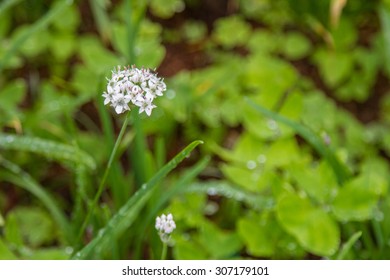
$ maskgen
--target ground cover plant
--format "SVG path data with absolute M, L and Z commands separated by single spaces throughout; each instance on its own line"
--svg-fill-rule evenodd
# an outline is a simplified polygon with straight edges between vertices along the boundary
M 0 5 L 0 259 L 373 259 L 390 259 L 390 197 L 389 193 L 390 131 L 390 75 L 390 1 L 304 0 L 230 0 L 148 0 L 49 1 L 4 0 Z

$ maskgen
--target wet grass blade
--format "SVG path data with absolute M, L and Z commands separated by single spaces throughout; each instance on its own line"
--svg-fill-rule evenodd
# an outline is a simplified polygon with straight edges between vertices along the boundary
M 346 243 L 344 244 L 339 252 L 336 257 L 336 260 L 343 260 L 351 249 L 352 247 L 362 235 L 362 231 L 359 231 L 352 235 Z
M 92 157 L 83 151 L 73 146 L 67 145 L 53 141 L 29 136 L 24 136 L 16 135 L 12 134 L 0 133 L 0 149 L 10 150 L 14 150 L 30 152 L 38 154 L 45 157 L 49 159 L 57 160 L 63 163 L 83 164 L 86 167 L 90 169 L 95 169 L 95 162 Z
M 50 194 L 37 182 L 27 173 L 24 171 L 17 165 L 1 157 L 0 158 L 0 165 L 4 167 L 8 172 L 3 173 L 3 178 L 24 189 L 36 196 L 48 210 L 52 217 L 54 222 L 56 222 L 61 230 L 64 234 L 70 245 L 74 239 L 68 221 L 60 209 L 57 205 L 54 198 L 52 198 Z
M 116 240 L 128 227 L 130 227 L 147 201 L 150 197 L 154 189 L 160 181 L 182 161 L 189 156 L 192 150 L 197 146 L 203 142 L 198 140 L 193 142 L 178 154 L 162 168 L 145 184 L 141 187 L 111 219 L 104 228 L 100 230 L 95 238 L 75 255 L 74 255 L 73 259 L 87 259 L 91 258 L 95 255 L 99 255 L 104 250 L 105 250 L 110 241 Z
M 339 185 L 343 185 L 350 177 L 349 172 L 346 166 L 340 162 L 332 151 L 323 143 L 322 139 L 313 132 L 308 128 L 296 122 L 286 118 L 281 115 L 271 111 L 255 103 L 247 97 L 246 99 L 247 103 L 257 111 L 263 115 L 269 118 L 279 122 L 291 128 L 299 135 L 304 139 L 322 156 L 326 159 L 332 168 L 334 172 Z
M 182 192 L 199 193 L 205 193 L 209 195 L 216 195 L 221 196 L 241 202 L 249 206 L 253 209 L 259 210 L 270 209 L 275 205 L 274 199 L 250 192 L 246 191 L 241 188 L 235 186 L 225 181 L 216 180 L 212 181 L 194 183 L 188 186 L 189 187 L 181 190 Z
M 147 227 L 155 218 L 160 210 L 165 207 L 169 200 L 173 197 L 192 182 L 207 166 L 210 161 L 210 157 L 207 156 L 198 162 L 193 166 L 187 170 L 173 186 L 166 191 L 164 190 L 159 193 L 155 192 L 154 196 L 158 195 L 159 199 L 155 203 L 147 215 L 145 219 L 142 223 L 142 225 L 138 231 L 140 234 L 136 238 L 135 254 L 135 259 L 139 259 L 142 246 L 142 242 L 145 238 L 145 235 L 142 235 L 142 233 L 146 232 Z

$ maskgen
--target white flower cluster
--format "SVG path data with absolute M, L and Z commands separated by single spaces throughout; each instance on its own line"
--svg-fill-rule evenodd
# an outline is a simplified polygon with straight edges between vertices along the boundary
M 162 96 L 164 91 L 167 89 L 163 79 L 158 78 L 156 74 L 145 68 L 140 69 L 133 67 L 126 67 L 122 70 L 119 65 L 116 69 L 113 70 L 111 79 L 108 79 L 107 91 L 103 93 L 104 101 L 104 105 L 110 104 L 118 114 L 130 110 L 130 105 L 132 104 L 140 108 L 139 113 L 145 112 L 150 117 L 152 110 L 156 107 L 153 103 L 153 100 L 158 96 Z
M 171 214 L 167 214 L 169 215 L 162 214 L 161 217 L 157 217 L 156 220 L 155 228 L 157 229 L 161 239 L 164 243 L 168 242 L 169 240 L 170 235 L 172 232 L 176 227 L 176 225 L 173 219 L 173 215 Z

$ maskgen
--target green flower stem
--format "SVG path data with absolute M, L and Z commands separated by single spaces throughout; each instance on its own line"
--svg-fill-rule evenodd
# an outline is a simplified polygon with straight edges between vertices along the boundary
M 161 255 L 161 260 L 166 260 L 167 254 L 167 247 L 168 247 L 166 242 L 163 242 L 162 254 Z
M 81 228 L 78 236 L 78 240 L 81 240 L 83 234 L 88 224 L 92 214 L 95 208 L 104 189 L 105 183 L 107 179 L 110 170 L 113 162 L 116 156 L 117 151 L 120 143 L 122 139 L 130 118 L 131 113 L 129 111 L 126 116 L 126 117 L 112 151 L 107 165 L 103 176 L 95 196 L 91 204 L 90 205 L 89 210 Z

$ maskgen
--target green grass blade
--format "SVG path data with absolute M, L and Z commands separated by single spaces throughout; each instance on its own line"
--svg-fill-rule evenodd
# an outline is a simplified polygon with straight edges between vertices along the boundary
M 97 27 L 102 38 L 104 42 L 108 42 L 111 38 L 111 26 L 109 18 L 107 14 L 107 3 L 109 3 L 105 0 L 91 0 L 89 1 L 96 23 Z
M 207 156 L 201 160 L 196 163 L 193 167 L 189 168 L 171 188 L 166 191 L 162 189 L 161 194 L 158 192 L 159 200 L 155 202 L 155 203 L 147 215 L 146 219 L 142 222 L 142 226 L 140 228 L 136 237 L 136 248 L 134 252 L 135 259 L 139 259 L 140 253 L 142 246 L 142 242 L 146 236 L 141 233 L 146 232 L 147 227 L 155 218 L 160 210 L 167 204 L 170 199 L 174 196 L 182 189 L 189 185 L 206 167 L 210 161 L 210 157 Z M 157 192 L 153 195 L 156 196 Z
M 21 1 L 22 0 L 7 0 L 0 3 L 0 17 L 2 13 L 6 12 L 6 10 L 10 8 L 14 5 L 15 5 Z
M 385 5 L 380 5 L 379 8 L 379 13 L 381 24 L 381 30 L 384 43 L 383 45 L 384 49 L 384 58 L 385 60 L 384 67 L 388 74 L 390 73 L 390 64 L 389 66 L 390 60 L 390 8 Z
M 253 209 L 258 210 L 270 209 L 275 205 L 274 199 L 250 192 L 246 191 L 231 184 L 225 181 L 213 180 L 205 182 L 200 182 L 194 183 L 188 186 L 188 188 L 180 189 L 184 192 L 206 193 L 209 195 L 217 195 L 221 196 L 241 202 L 249 206 Z
M 38 154 L 47 158 L 57 160 L 63 163 L 83 164 L 85 166 L 90 169 L 95 169 L 95 162 L 92 157 L 83 151 L 73 146 L 67 145 L 53 141 L 29 136 L 24 136 L 16 135 L 12 134 L 0 133 L 0 149 L 10 150 L 14 150 L 30 152 Z
M 132 150 L 131 159 L 133 163 L 133 168 L 135 180 L 136 185 L 137 189 L 144 183 L 146 182 L 150 173 L 150 167 L 147 163 L 146 154 L 148 151 L 146 143 L 145 136 L 143 129 L 142 121 L 140 114 L 138 113 L 138 109 L 134 109 L 132 113 L 133 121 L 134 128 L 136 133 L 135 135 L 134 142 L 132 146 Z
M 112 218 L 103 229 L 100 230 L 95 238 L 75 255 L 72 259 L 86 259 L 90 258 L 104 250 L 108 243 L 108 241 L 112 241 L 117 238 L 126 228 L 130 227 L 137 217 L 139 212 L 148 200 L 155 186 L 171 171 L 182 161 L 189 156 L 192 150 L 197 146 L 203 142 L 198 140 L 193 142 L 178 154 L 162 168 L 150 179 L 148 183 L 144 184 L 126 203 Z
M 60 209 L 57 205 L 54 198 L 52 198 L 50 194 L 46 192 L 44 188 L 37 182 L 27 173 L 24 171 L 17 165 L 1 157 L 0 158 L 0 165 L 4 167 L 8 172 L 3 174 L 3 178 L 24 189 L 36 196 L 48 210 L 51 215 L 53 219 L 58 225 L 61 230 L 64 234 L 67 240 L 71 245 L 74 238 L 68 221 Z
M 249 105 L 262 114 L 267 117 L 274 120 L 284 124 L 291 128 L 304 139 L 322 156 L 326 159 L 332 168 L 334 172 L 339 185 L 341 185 L 349 179 L 350 175 L 348 170 L 346 166 L 340 162 L 332 151 L 323 143 L 322 139 L 313 132 L 308 128 L 298 123 L 286 118 L 281 115 L 271 111 L 255 103 L 248 98 L 246 100 Z
M 346 243 L 344 244 L 339 252 L 336 257 L 337 260 L 343 260 L 352 247 L 362 235 L 362 231 L 359 231 L 352 235 Z
M 38 32 L 50 24 L 53 20 L 57 18 L 65 8 L 73 3 L 73 0 L 63 0 L 59 5 L 52 9 L 48 12 L 38 21 L 34 24 L 28 29 L 19 37 L 15 40 L 14 40 L 12 44 L 8 49 L 0 60 L 0 73 L 4 66 L 9 59 L 28 38 L 35 33 Z

